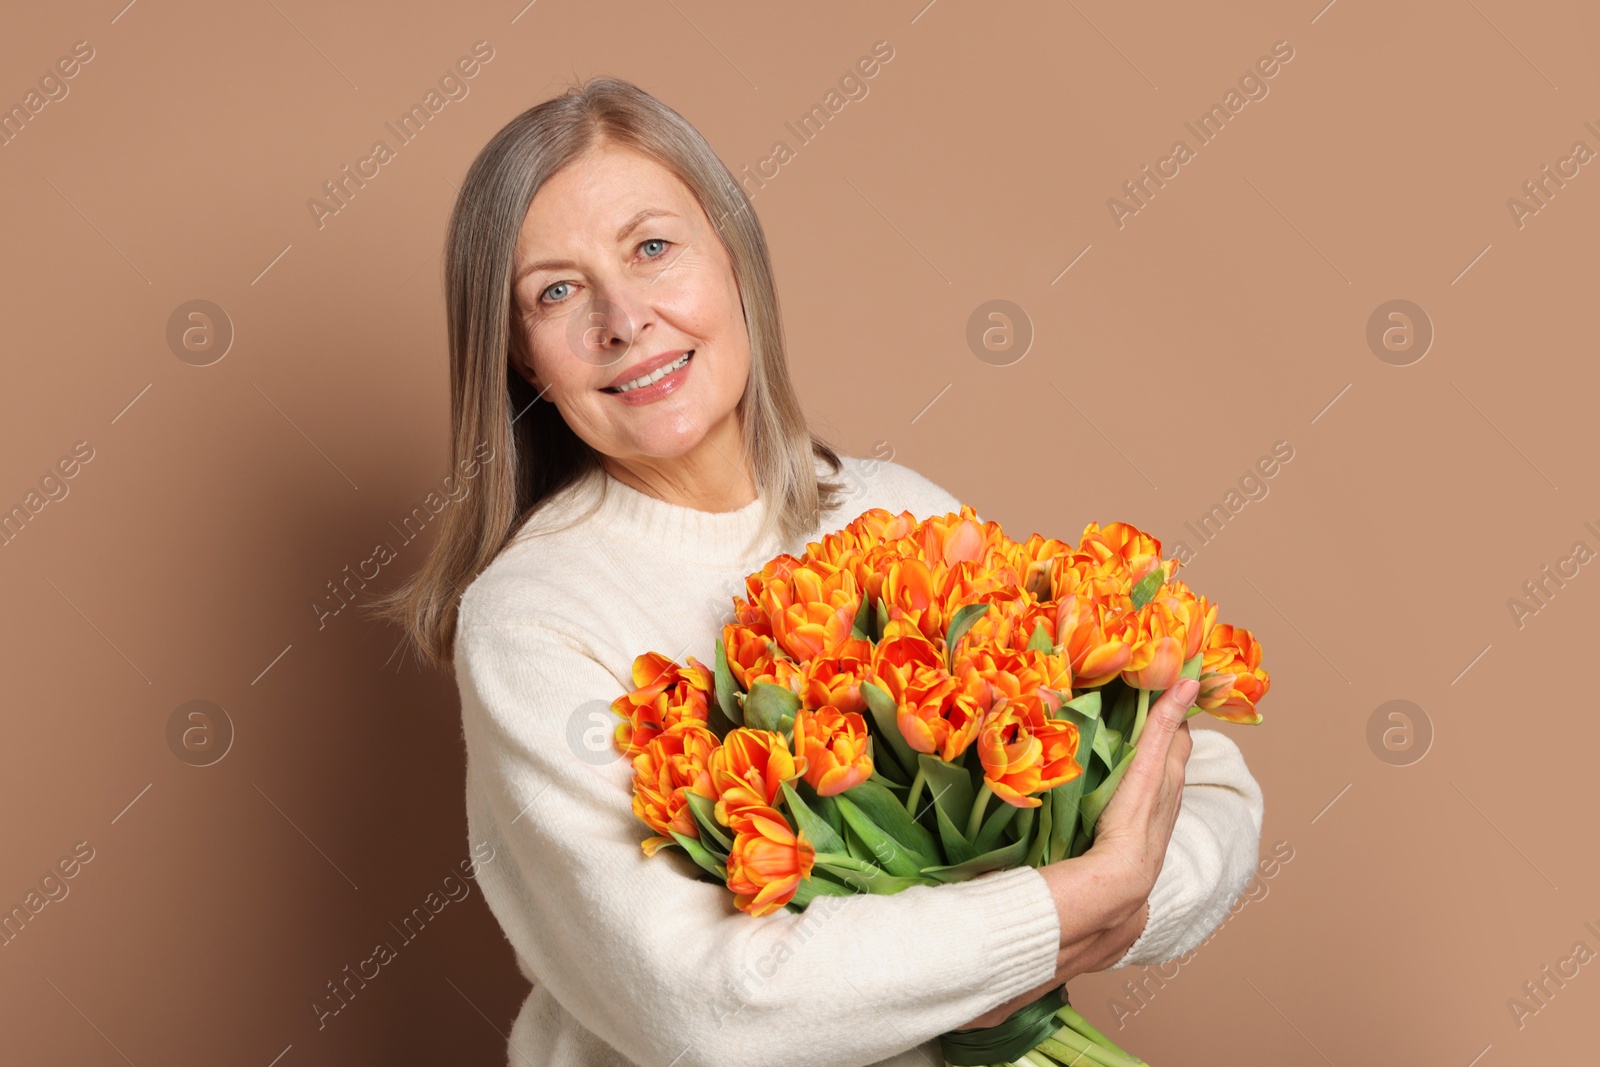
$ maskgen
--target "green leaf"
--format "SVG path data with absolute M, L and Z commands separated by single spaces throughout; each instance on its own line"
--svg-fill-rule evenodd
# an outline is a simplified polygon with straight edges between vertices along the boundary
M 992 808 L 985 813 L 983 825 L 972 845 L 981 853 L 994 848 L 1002 830 L 1007 826 L 1018 810 L 1015 806 L 995 798 L 991 798 Z
M 678 842 L 698 865 L 725 883 L 727 879 L 726 869 L 702 844 L 698 839 L 669 830 L 669 834 Z
M 802 879 L 788 905 L 793 906 L 795 910 L 801 910 L 819 896 L 855 896 L 857 891 L 827 876 L 816 873 L 814 867 L 813 872 L 809 877 Z
M 1197 653 L 1186 662 L 1180 672 L 1179 678 L 1198 679 L 1202 671 L 1204 655 L 1204 649 Z
M 780 787 L 799 831 L 803 832 L 816 851 L 837 852 L 846 851 L 846 843 L 828 822 L 814 811 L 791 785 L 785 781 Z
M 1076 711 L 1082 715 L 1098 720 L 1101 716 L 1102 704 L 1102 691 L 1099 687 L 1087 691 L 1069 701 L 1065 701 L 1064 707 Z M 1056 717 L 1062 717 L 1059 710 Z
M 1070 850 L 1079 825 L 1080 813 L 1079 804 L 1089 775 L 1081 772 L 1077 777 L 1049 791 L 1047 803 L 1052 809 L 1049 843 L 1045 856 L 1045 863 L 1052 863 L 1072 856 Z
M 927 795 L 937 807 L 945 811 L 956 824 L 964 827 L 976 795 L 971 773 L 964 765 L 950 763 L 932 754 L 918 753 L 919 767 L 925 778 Z
M 731 851 L 733 843 L 727 832 L 716 819 L 714 812 L 716 802 L 691 790 L 685 790 L 686 801 L 695 820 L 701 831 L 701 842 L 705 844 L 707 834 L 719 846 L 724 857 Z
M 715 705 L 725 718 L 735 726 L 743 726 L 743 714 L 738 697 L 740 690 L 728 664 L 723 640 L 720 636 L 717 640 L 714 670 L 715 692 Z
M 919 850 L 897 837 L 895 833 L 881 825 L 859 807 L 845 794 L 840 794 L 836 799 L 847 825 L 870 851 L 872 860 L 892 874 L 903 876 L 914 876 L 925 866 L 935 862 L 940 856 Z M 906 813 L 900 808 L 901 816 Z
M 1024 809 L 1023 814 L 1030 816 L 1037 812 L 1037 832 L 1031 835 L 1024 833 L 1019 835 L 1019 840 L 1028 839 L 1028 848 L 1023 864 L 1037 867 L 1048 861 L 1047 850 L 1050 843 L 1053 814 L 1055 805 L 1051 796 L 1047 794 L 1041 797 L 1041 803 L 1038 808 Z
M 1029 843 L 1025 837 L 1000 848 L 992 850 L 961 863 L 951 865 L 927 867 L 922 870 L 922 874 L 946 883 L 964 881 L 988 871 L 1021 866 Z
M 843 834 L 846 841 L 846 848 L 845 853 L 857 860 L 870 864 L 876 865 L 876 857 L 872 849 L 853 828 L 850 823 L 846 822 Z
M 875 632 L 880 639 L 886 628 L 889 621 L 889 615 L 886 603 L 880 595 L 875 604 Z
M 1159 563 L 1131 589 L 1130 597 L 1132 608 L 1136 611 L 1145 606 L 1155 595 L 1165 580 L 1165 567 Z
M 935 805 L 935 812 L 940 838 L 944 853 L 944 857 L 954 864 L 958 864 L 978 856 L 978 851 L 966 838 L 961 828 L 942 807 Z
M 884 832 L 892 837 L 907 850 L 916 854 L 922 865 L 938 862 L 939 853 L 934 834 L 913 819 L 905 809 L 904 801 L 882 785 L 869 780 L 837 795 L 843 813 L 843 802 L 847 800 Z
M 1105 779 L 1096 786 L 1094 791 L 1083 797 L 1079 806 L 1084 830 L 1091 832 L 1135 755 L 1137 746 L 1130 746 Z
M 917 754 L 905 739 L 898 726 L 898 707 L 895 701 L 884 689 L 872 682 L 862 681 L 858 687 L 868 707 L 871 720 L 877 728 L 877 736 L 884 738 L 903 772 L 909 777 L 917 767 Z
M 867 892 L 882 895 L 893 894 L 916 885 L 935 885 L 940 884 L 936 879 L 919 875 L 909 877 L 893 875 L 872 864 L 846 856 L 818 853 L 815 865 L 846 884 Z
M 785 686 L 767 682 L 755 682 L 744 704 L 744 724 L 750 728 L 787 733 L 792 730 L 795 712 L 801 705 L 800 696 Z
M 987 611 L 990 606 L 988 603 L 964 605 L 955 612 L 950 621 L 946 634 L 947 656 L 947 663 L 953 662 L 955 648 L 967 631 L 978 618 Z
M 1119 730 L 1102 723 L 1092 741 L 1093 754 L 1101 763 L 1107 772 L 1114 767 L 1120 758 L 1123 735 Z
M 1039 620 L 1025 648 L 1031 650 L 1037 650 L 1054 653 L 1054 641 L 1050 636 L 1043 620 Z
M 870 641 L 876 644 L 881 631 L 875 632 L 871 605 L 863 590 L 860 600 L 852 625 L 852 636 L 857 639 Z
M 793 780 L 793 787 L 801 796 L 812 812 L 822 817 L 839 836 L 844 833 L 844 824 L 836 804 L 831 796 L 820 796 L 811 785 L 802 778 Z

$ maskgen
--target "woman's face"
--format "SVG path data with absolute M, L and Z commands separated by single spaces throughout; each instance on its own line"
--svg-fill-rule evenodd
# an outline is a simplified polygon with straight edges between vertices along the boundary
M 740 456 L 737 410 L 750 370 L 749 340 L 731 261 L 711 223 L 688 188 L 657 162 L 624 147 L 603 145 L 563 167 L 543 184 L 530 204 L 518 237 L 513 294 L 530 360 L 517 367 L 558 409 L 567 425 L 592 448 L 631 467 L 659 468 L 707 446 L 725 455 Z M 638 380 L 661 367 L 674 368 L 686 353 L 688 362 L 652 384 Z M 632 381 L 632 388 L 618 392 L 614 386 Z

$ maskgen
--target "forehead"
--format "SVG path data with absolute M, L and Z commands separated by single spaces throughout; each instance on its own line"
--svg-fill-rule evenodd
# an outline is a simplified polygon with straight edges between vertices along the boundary
M 703 215 L 691 190 L 668 169 L 647 156 L 622 146 L 603 145 L 569 162 L 545 181 L 533 198 L 520 231 L 519 250 L 528 255 L 566 242 L 591 240 L 610 245 L 620 225 L 645 209 L 665 210 L 691 221 Z

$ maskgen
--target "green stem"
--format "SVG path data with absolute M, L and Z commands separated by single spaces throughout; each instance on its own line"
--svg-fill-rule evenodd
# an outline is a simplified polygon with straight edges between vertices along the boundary
M 966 830 L 966 836 L 969 842 L 975 842 L 982 824 L 983 815 L 988 801 L 993 794 L 989 784 L 985 781 L 974 801 Z
M 1069 1004 L 1064 1004 L 1055 1014 L 1057 1019 L 1073 1029 L 1078 1033 L 1103 1047 L 1124 1055 L 1129 1055 L 1089 1022 L 1086 1018 Z
M 1125 1054 L 1099 1045 L 1065 1025 L 1052 1036 L 1044 1039 L 1038 1047 L 1043 1051 L 1069 1062 L 1093 1064 L 1097 1067 L 1141 1067 L 1141 1062 Z
M 1136 745 L 1146 721 L 1151 691 L 1141 688 L 1138 692 L 1135 721 L 1132 730 L 1126 743 L 1130 747 Z
M 917 814 L 916 806 L 926 782 L 925 770 L 921 767 L 919 762 L 919 767 L 911 785 L 905 804 L 906 811 L 915 819 Z

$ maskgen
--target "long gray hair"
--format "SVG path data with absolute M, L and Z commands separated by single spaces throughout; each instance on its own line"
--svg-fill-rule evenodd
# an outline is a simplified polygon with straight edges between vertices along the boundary
M 818 479 L 813 457 L 822 458 L 836 474 L 843 468 L 837 453 L 810 430 L 789 377 L 777 295 L 766 240 L 748 197 L 702 135 L 677 112 L 629 82 L 600 75 L 520 114 L 495 134 L 472 162 L 450 218 L 444 261 L 450 358 L 452 475 L 473 471 L 458 502 L 442 510 L 436 539 L 423 565 L 398 588 L 369 602 L 367 612 L 399 623 L 420 660 L 450 670 L 460 596 L 511 539 L 522 522 L 549 497 L 601 468 L 601 456 L 569 428 L 554 405 L 543 402 L 509 357 L 523 353 L 525 340 L 512 288 L 516 241 L 535 193 L 563 166 L 604 142 L 636 150 L 666 168 L 693 192 L 729 254 L 742 302 L 751 355 L 749 379 L 737 409 L 747 459 L 759 490 L 772 504 L 753 544 L 775 533 L 790 541 L 816 529 L 822 512 L 835 506 L 843 484 Z

